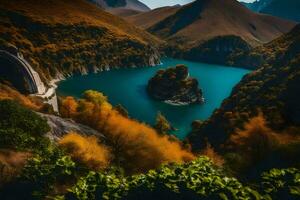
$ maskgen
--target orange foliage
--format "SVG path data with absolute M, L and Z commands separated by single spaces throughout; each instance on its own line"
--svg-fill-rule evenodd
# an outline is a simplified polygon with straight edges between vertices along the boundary
M 264 159 L 281 145 L 290 144 L 290 143 L 300 141 L 300 137 L 292 134 L 286 131 L 284 132 L 278 133 L 269 128 L 267 125 L 265 117 L 260 113 L 259 115 L 253 118 L 247 123 L 245 124 L 244 129 L 237 130 L 236 133 L 231 136 L 229 140 L 229 143 L 233 149 L 244 157 L 244 160 L 252 164 L 256 162 Z
M 26 163 L 28 158 L 32 157 L 31 156 L 31 153 L 25 152 L 19 152 L 9 149 L 0 149 L 0 186 L 5 183 L 8 182 L 17 177 Z
M 218 154 L 210 144 L 207 144 L 206 148 L 201 152 L 201 156 L 202 155 L 209 157 L 212 160 L 215 165 L 219 166 L 223 166 L 224 162 L 225 162 L 222 156 Z
M 180 142 L 178 141 L 171 140 L 169 136 L 160 136 L 154 129 L 147 125 L 134 120 L 126 118 L 113 109 L 112 105 L 107 102 L 103 102 L 99 105 L 86 100 L 80 100 L 77 114 L 76 115 L 75 120 L 84 124 L 86 124 L 96 129 L 105 135 L 114 155 L 114 162 L 118 165 L 122 166 L 127 172 L 143 172 L 157 167 L 164 163 L 173 162 L 185 162 L 194 159 L 194 155 L 187 150 L 183 149 Z
M 72 118 L 74 116 L 75 116 L 77 109 L 78 105 L 76 100 L 72 97 L 66 97 L 66 98 L 62 100 L 60 109 L 60 113 L 63 117 Z
M 0 84 L 0 100 L 8 99 L 17 101 L 17 102 L 26 107 L 37 111 L 38 110 L 42 107 L 42 103 L 37 101 L 32 98 L 22 95 L 22 94 L 6 85 L 2 84 Z
M 87 137 L 72 132 L 63 137 L 59 143 L 62 147 L 66 149 L 69 154 L 71 154 L 72 158 L 77 161 L 86 165 L 90 168 L 96 170 L 102 169 L 107 167 L 109 165 L 110 159 L 110 150 L 105 146 L 99 143 L 98 139 L 96 137 L 92 136 Z

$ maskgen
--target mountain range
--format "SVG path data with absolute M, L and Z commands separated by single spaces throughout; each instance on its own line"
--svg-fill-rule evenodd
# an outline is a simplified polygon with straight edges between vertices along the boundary
M 268 14 L 295 21 L 300 22 L 300 1 L 296 0 L 259 0 L 252 3 L 244 3 L 248 8 L 256 12 L 258 12 Z
M 236 0 L 199 0 L 184 6 L 165 7 L 156 9 L 151 11 L 127 17 L 125 19 L 161 38 L 167 41 L 168 45 L 163 49 L 167 54 L 176 57 L 205 62 L 218 63 L 224 63 L 227 56 L 238 48 L 245 48 L 254 47 L 268 42 L 291 30 L 296 23 L 291 21 L 286 20 L 268 15 L 255 13 L 246 8 Z M 220 60 L 214 61 L 214 59 L 220 57 Z M 206 53 L 209 47 L 209 53 L 204 54 L 204 50 Z

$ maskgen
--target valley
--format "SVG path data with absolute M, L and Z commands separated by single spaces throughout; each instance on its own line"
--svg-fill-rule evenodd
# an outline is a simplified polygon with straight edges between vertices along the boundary
M 146 0 L 0 0 L 0 200 L 22 199 L 27 200 L 98 200 L 102 199 L 125 200 L 161 200 L 165 199 L 178 200 L 238 200 L 242 199 L 257 200 L 300 200 L 300 98 L 300 48 L 299 2 L 292 0 L 260 0 L 250 3 L 233 0 L 208 0 L 157 2 Z

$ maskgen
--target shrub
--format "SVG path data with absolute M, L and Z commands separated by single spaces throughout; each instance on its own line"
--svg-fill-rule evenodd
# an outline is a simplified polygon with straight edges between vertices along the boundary
M 0 136 L 1 138 L 0 143 L 0 147 L 5 148 L 10 147 L 20 149 L 28 149 L 35 150 L 45 148 L 49 143 L 48 139 L 47 139 L 42 136 L 50 130 L 50 129 L 46 121 L 38 115 L 32 111 L 26 108 L 24 108 L 17 103 L 13 101 L 9 100 L 2 100 L 0 103 Z
M 300 173 L 299 169 L 291 168 L 287 168 L 289 169 L 273 169 L 269 171 L 262 174 L 261 186 L 263 191 L 266 195 L 268 197 L 275 200 L 278 199 L 278 200 L 283 199 L 295 200 L 300 198 Z
M 78 135 L 80 134 L 74 133 L 70 133 L 63 137 L 59 143 L 61 147 L 63 147 L 66 151 L 66 152 L 70 154 L 73 160 L 88 166 L 90 169 L 97 170 L 105 168 L 109 165 L 110 161 L 110 151 L 107 147 L 102 144 L 100 144 L 98 139 L 94 136 L 89 136 L 89 137 Z
M 151 170 L 147 173 L 128 177 L 124 177 L 119 175 L 109 173 L 101 173 L 91 172 L 85 177 L 81 178 L 75 186 L 71 189 L 71 193 L 67 195 L 68 199 L 92 200 L 93 199 L 179 199 L 260 199 L 261 195 L 256 191 L 246 186 L 244 186 L 234 178 L 226 177 L 218 168 L 217 169 L 207 157 L 201 157 L 196 160 L 182 165 L 174 164 L 165 165 L 156 170 Z

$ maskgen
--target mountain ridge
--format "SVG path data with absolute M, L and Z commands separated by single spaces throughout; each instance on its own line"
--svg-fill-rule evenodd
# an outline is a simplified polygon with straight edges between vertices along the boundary
M 147 6 L 147 5 L 137 0 L 89 0 L 92 2 L 105 9 L 111 9 L 120 8 L 132 10 L 144 12 L 152 10 Z

